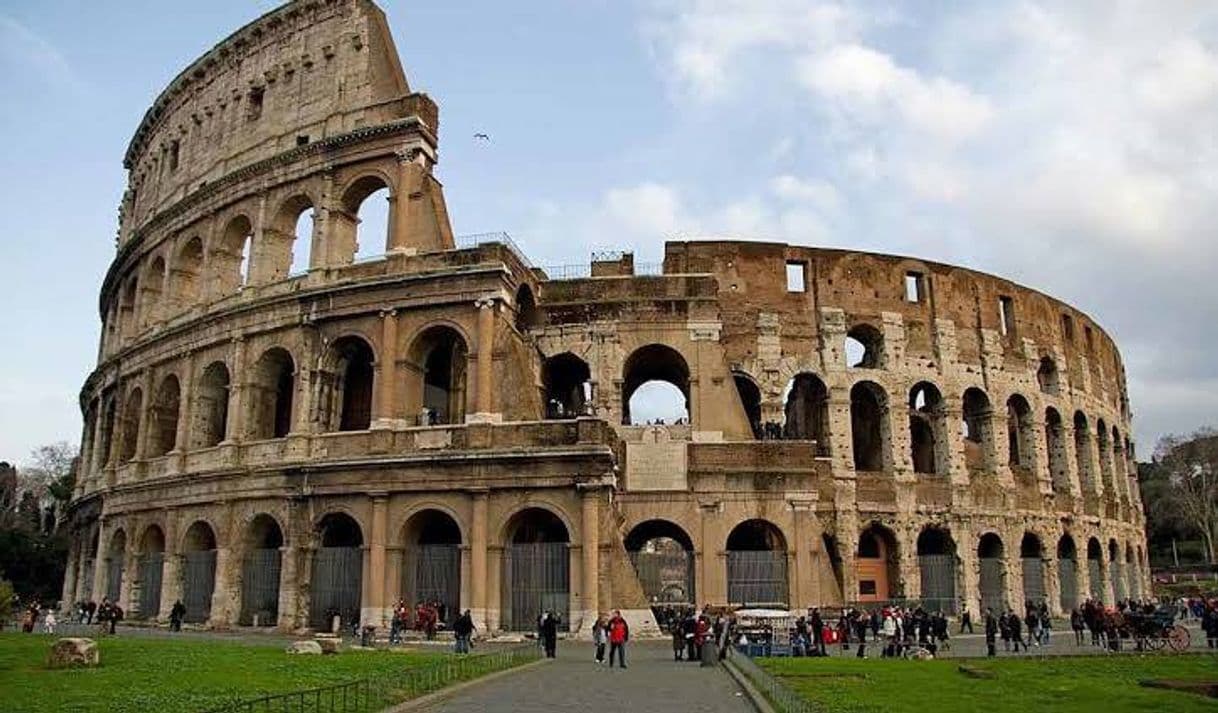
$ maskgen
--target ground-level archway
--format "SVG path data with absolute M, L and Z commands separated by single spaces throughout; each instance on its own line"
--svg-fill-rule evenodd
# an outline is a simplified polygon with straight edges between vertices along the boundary
M 1103 548 L 1095 537 L 1089 539 L 1087 546 L 1087 560 L 1089 587 L 1089 596 L 1096 601 L 1104 600 L 1103 561 Z
M 1067 534 L 1060 538 L 1057 547 L 1058 574 L 1060 594 L 1060 605 L 1063 612 L 1068 612 L 1078 605 L 1078 591 L 1077 550 L 1073 538 Z
M 362 586 L 363 546 L 364 542 L 360 526 L 352 517 L 344 513 L 330 513 L 321 519 L 317 527 L 318 546 L 313 555 L 311 583 L 310 624 L 315 629 L 330 630 L 336 617 L 343 625 L 360 620 Z
M 241 610 L 239 616 L 239 624 L 247 626 L 275 626 L 278 622 L 279 590 L 284 538 L 278 522 L 266 513 L 255 516 L 246 529 L 242 565 Z
M 217 545 L 215 533 L 208 523 L 196 520 L 188 529 L 184 538 L 182 576 L 182 602 L 186 610 L 182 620 L 189 623 L 204 623 L 210 618 L 214 590 L 217 555 Z
M 459 526 L 449 514 L 435 509 L 427 509 L 414 514 L 406 523 L 403 536 L 404 547 L 401 565 L 401 590 L 404 601 L 412 606 L 425 601 L 434 604 L 441 622 L 451 622 L 460 608 L 461 533 Z
M 1023 594 L 1025 606 L 1038 606 L 1046 602 L 1047 596 L 1045 584 L 1043 544 L 1038 536 L 1030 532 L 1024 534 L 1021 544 L 1020 551 L 1023 580 Z
M 877 524 L 872 524 L 860 534 L 855 557 L 856 576 L 858 584 L 857 601 L 861 603 L 883 602 L 896 598 L 899 575 L 898 544 L 892 532 L 886 528 Z
M 1005 550 L 1001 539 L 996 533 L 987 533 L 979 539 L 977 555 L 979 563 L 979 590 L 981 601 L 981 611 L 988 609 L 996 611 L 1004 611 L 1008 606 L 1006 591 Z
M 643 522 L 635 526 L 626 536 L 624 544 L 644 593 L 652 607 L 680 605 L 696 605 L 697 600 L 694 583 L 694 550 L 691 538 L 681 527 L 669 521 L 656 519 Z
M 921 599 L 927 610 L 955 614 L 957 606 L 957 559 L 956 546 L 949 532 L 944 529 L 932 526 L 922 530 L 916 543 L 921 584 Z
M 148 620 L 154 619 L 158 616 L 161 605 L 163 568 L 165 545 L 165 538 L 160 526 L 150 525 L 144 532 L 139 543 L 139 553 L 137 561 L 139 588 L 139 597 L 135 614 L 138 618 Z
M 112 602 L 119 602 L 124 574 L 124 567 L 126 548 L 126 536 L 125 531 L 119 529 L 111 538 L 105 561 L 106 569 L 106 587 L 103 595 Z
M 740 606 L 777 606 L 784 607 L 788 605 L 787 546 L 786 538 L 774 524 L 762 519 L 751 519 L 738 524 L 728 536 L 726 545 L 728 604 Z
M 560 629 L 570 625 L 570 534 L 562 520 L 552 512 L 543 508 L 529 507 L 515 514 L 506 526 L 502 584 L 502 628 L 511 631 L 534 631 L 542 612 L 552 612 L 559 617 Z

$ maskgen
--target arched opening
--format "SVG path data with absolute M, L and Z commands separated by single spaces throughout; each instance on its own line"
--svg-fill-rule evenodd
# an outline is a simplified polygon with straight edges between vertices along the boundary
M 1088 573 L 1090 597 L 1095 601 L 1104 601 L 1103 560 L 1103 548 L 1095 537 L 1089 539 L 1087 547 Z
M 392 199 L 388 186 L 377 176 L 365 176 L 356 181 L 347 189 L 342 198 L 343 213 L 341 217 L 344 221 L 338 234 L 349 247 L 349 253 L 355 261 L 375 258 L 387 252 L 390 241 L 389 234 Z
M 323 517 L 317 527 L 316 534 L 320 545 L 314 552 L 312 565 L 310 615 L 310 625 L 317 630 L 334 631 L 336 618 L 340 627 L 360 621 L 364 540 L 360 526 L 352 517 L 343 513 L 330 513 Z
M 335 341 L 329 351 L 321 377 L 324 412 L 328 414 L 327 431 L 354 431 L 368 429 L 371 423 L 372 403 L 374 384 L 374 357 L 372 349 L 362 338 L 348 335 Z
M 964 392 L 962 400 L 964 451 L 966 467 L 971 471 L 992 470 L 995 465 L 993 424 L 993 411 L 990 400 L 984 391 L 972 386 Z
M 148 325 L 157 321 L 161 315 L 161 300 L 165 283 L 166 264 L 163 257 L 157 256 L 152 261 L 145 276 L 142 287 L 141 304 L 139 308 L 140 319 L 143 325 Z
M 761 398 L 760 389 L 752 378 L 743 372 L 733 371 L 733 379 L 737 394 L 749 425 L 751 433 L 756 440 L 760 440 L 766 437 L 761 418 Z
M 1035 465 L 1034 458 L 1036 435 L 1029 404 L 1023 396 L 1014 393 L 1007 401 L 1007 425 L 1010 468 L 1026 478 L 1032 473 Z
M 654 423 L 683 423 L 689 421 L 689 389 L 690 373 L 687 363 L 680 353 L 670 347 L 658 344 L 651 344 L 638 349 L 627 358 L 624 367 L 622 390 L 623 425 Z
M 994 533 L 986 533 L 979 540 L 977 552 L 979 563 L 979 585 L 981 601 L 981 610 L 1005 611 L 1008 605 L 1006 594 L 1006 578 L 1004 546 L 1000 537 Z
M 1096 426 L 1098 459 L 1101 479 L 1103 484 L 1104 492 L 1107 497 L 1115 497 L 1115 492 L 1113 480 L 1110 442 L 1108 429 L 1103 419 L 1099 419 Z
M 177 310 L 187 310 L 199 303 L 201 296 L 203 279 L 202 275 L 204 253 L 202 240 L 198 237 L 192 237 L 179 250 L 173 265 L 170 284 Z
M 945 463 L 945 454 L 940 452 L 946 443 L 946 408 L 940 392 L 934 385 L 927 382 L 918 382 L 911 390 L 909 396 L 909 424 L 911 449 L 910 454 L 915 473 L 931 474 L 940 473 Z
M 195 425 L 192 447 L 197 448 L 208 448 L 216 446 L 227 438 L 230 379 L 228 368 L 223 362 L 217 361 L 206 366 L 197 386 L 197 399 L 195 411 Z
M 144 531 L 139 543 L 139 551 L 137 563 L 139 596 L 136 616 L 141 619 L 150 620 L 155 619 L 159 614 L 161 606 L 163 568 L 165 545 L 164 533 L 158 525 L 151 525 Z
M 121 294 L 118 307 L 121 337 L 126 342 L 138 333 L 137 315 L 138 283 L 137 279 L 133 277 L 126 284 Z
M 84 560 L 81 570 L 81 587 L 77 597 L 83 601 L 92 601 L 94 597 L 93 591 L 95 570 L 100 549 L 100 532 L 95 522 L 91 529 L 91 534 L 86 537 L 86 548 L 83 556 Z
M 877 524 L 871 524 L 860 534 L 855 557 L 856 575 L 858 583 L 857 599 L 860 603 L 877 602 L 885 602 L 896 598 L 899 573 L 898 544 L 894 535 L 891 531 Z
M 113 437 L 117 422 L 117 407 L 114 395 L 110 392 L 104 395 L 102 401 L 102 427 L 99 439 L 99 456 L 98 460 L 101 467 L 105 467 L 111 464 L 113 456 Z
M 141 389 L 137 387 L 129 392 L 123 411 L 123 421 L 121 427 L 122 439 L 120 443 L 119 464 L 131 461 L 136 457 L 138 449 L 138 440 L 141 417 L 143 409 L 143 394 Z
M 180 385 L 176 375 L 170 374 L 165 377 L 158 388 L 150 413 L 149 436 L 149 455 L 153 457 L 162 456 L 176 448 L 179 412 L 180 414 Z
M 785 607 L 789 604 L 787 568 L 787 541 L 775 525 L 763 519 L 751 519 L 738 524 L 730 533 L 726 543 L 727 567 L 728 604 L 742 607 L 755 606 L 770 606 Z
M 1071 536 L 1067 534 L 1060 538 L 1057 547 L 1058 573 L 1060 596 L 1060 604 L 1063 612 L 1069 612 L 1079 604 L 1077 560 L 1077 553 L 1076 546 Z
M 1068 457 L 1066 451 L 1064 428 L 1062 418 L 1056 409 L 1049 407 L 1045 413 L 1045 441 L 1049 467 L 1053 490 L 1057 493 L 1070 493 L 1070 477 L 1068 467 Z
M 183 543 L 182 602 L 186 610 L 182 620 L 189 623 L 204 623 L 210 618 L 214 590 L 217 555 L 216 551 L 217 543 L 215 534 L 211 526 L 202 521 L 196 521 L 187 530 Z
M 1092 450 L 1088 419 L 1082 411 L 1076 411 L 1073 420 L 1074 438 L 1076 465 L 1081 482 L 1083 492 L 1090 493 L 1096 493 L 1096 479 L 1090 454 Z
M 262 513 L 254 517 L 246 529 L 243 540 L 241 606 L 238 622 L 244 626 L 274 627 L 278 622 L 279 592 L 284 538 L 278 522 L 268 514 Z
M 540 508 L 527 508 L 513 515 L 505 530 L 504 566 L 502 608 L 504 617 L 503 628 L 510 631 L 534 631 L 542 612 L 552 612 L 558 616 L 560 629 L 570 626 L 569 532 L 562 520 L 550 511 Z
M 1113 477 L 1115 492 L 1122 498 L 1128 498 L 1128 478 L 1126 474 L 1126 462 L 1122 445 L 1123 441 L 1118 428 L 1114 425 L 1112 429 L 1112 451 Z
M 1128 599 L 1124 564 L 1119 545 L 1115 539 L 1111 539 L 1108 546 L 1109 575 L 1115 603 Z
M 126 535 L 124 530 L 118 529 L 111 538 L 106 560 L 106 585 L 104 596 L 114 603 L 118 603 L 125 608 L 127 603 L 120 603 L 120 597 L 122 589 L 126 551 Z
M 635 526 L 626 536 L 624 544 L 644 593 L 659 622 L 661 608 L 675 606 L 696 606 L 697 600 L 694 584 L 694 550 L 691 538 L 681 527 L 669 521 L 656 519 L 643 522 Z
M 253 229 L 250 219 L 240 214 L 229 221 L 211 252 L 209 261 L 214 289 L 217 295 L 227 295 L 235 293 L 248 283 L 252 268 L 251 261 Z
M 1059 393 L 1059 373 L 1055 362 L 1051 357 L 1045 356 L 1041 358 L 1037 372 L 1037 378 L 1039 386 L 1042 392 L 1049 395 L 1055 395 Z
M 460 334 L 454 329 L 444 326 L 435 326 L 424 331 L 415 341 L 411 349 L 412 361 L 421 377 L 422 412 L 420 416 L 421 425 L 446 424 L 458 424 L 464 421 L 465 415 L 468 361 L 468 346 Z
M 410 605 L 426 602 L 434 605 L 441 622 L 450 623 L 458 612 L 460 603 L 461 535 L 459 526 L 451 516 L 439 510 L 427 509 L 414 514 L 405 525 L 403 541 L 404 546 L 401 570 L 401 589 L 405 602 Z
M 271 262 L 270 279 L 278 280 L 308 272 L 311 266 L 314 225 L 316 213 L 312 201 L 307 195 L 301 194 L 287 199 L 280 207 L 269 231 L 264 231 L 262 256 Z
M 942 528 L 932 526 L 923 529 L 916 542 L 921 584 L 921 600 L 928 611 L 940 611 L 950 614 L 956 613 L 957 589 L 957 563 L 956 546 L 950 534 Z
M 1028 531 L 1023 536 L 1020 547 L 1021 565 L 1023 580 L 1023 594 L 1025 606 L 1038 606 L 1047 602 L 1047 594 L 1045 584 L 1045 573 L 1044 550 L 1040 537 Z
M 848 367 L 869 369 L 880 368 L 883 356 L 883 338 L 881 332 L 875 327 L 866 323 L 856 325 L 848 331 L 845 344 L 846 363 Z
M 521 284 L 517 290 L 515 297 L 516 314 L 514 323 L 517 330 L 523 334 L 527 334 L 530 329 L 540 324 L 540 316 L 532 289 L 526 284 Z
M 250 413 L 248 428 L 252 439 L 257 440 L 286 437 L 292 428 L 293 405 L 295 389 L 295 365 L 291 355 L 285 349 L 276 347 L 268 350 L 262 354 L 254 365 L 247 391 Z
M 828 452 L 819 447 L 827 448 L 829 441 L 828 413 L 829 395 L 828 388 L 820 378 L 810 373 L 801 373 L 796 375 L 788 385 L 785 401 L 785 412 L 784 438 L 815 441 L 818 445 L 818 451 Z
M 887 397 L 882 388 L 873 382 L 858 382 L 851 390 L 851 415 L 853 458 L 856 471 L 880 471 L 884 469 L 885 455 L 888 446 L 886 415 Z
M 542 367 L 542 378 L 546 395 L 545 407 L 547 419 L 562 419 L 588 415 L 588 405 L 591 399 L 590 369 L 587 363 L 570 352 L 565 352 L 546 359 Z

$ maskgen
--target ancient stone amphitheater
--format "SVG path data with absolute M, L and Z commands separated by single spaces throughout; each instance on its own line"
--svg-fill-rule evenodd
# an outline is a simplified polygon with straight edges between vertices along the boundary
M 97 365 L 79 395 L 85 423 L 64 601 L 118 599 L 132 620 L 162 621 L 180 598 L 191 622 L 216 626 L 321 627 L 335 616 L 381 624 L 397 599 L 440 601 L 449 612 L 470 607 L 483 630 L 531 629 L 540 608 L 557 610 L 575 631 L 586 628 L 590 613 L 618 607 L 646 620 L 650 604 L 683 603 L 805 607 L 904 599 L 951 611 L 1045 600 L 1057 611 L 1092 595 L 1108 601 L 1145 592 L 1149 583 L 1123 367 L 1114 342 L 1089 316 L 1047 296 L 991 275 L 912 258 L 746 241 L 668 242 L 661 265 L 636 265 L 631 255 L 596 255 L 583 267 L 538 268 L 503 234 L 454 239 L 435 168 L 439 130 L 437 104 L 409 88 L 383 14 L 370 0 L 295 0 L 242 27 L 180 73 L 148 109 L 124 156 L 130 179 L 120 210 L 117 250 L 98 299 L 103 327 Z M 675 415 L 643 418 L 640 393 L 677 393 Z

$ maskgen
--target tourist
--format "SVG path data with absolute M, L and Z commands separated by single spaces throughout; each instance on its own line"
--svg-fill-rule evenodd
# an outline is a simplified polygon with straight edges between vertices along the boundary
M 560 622 L 559 617 L 552 611 L 547 611 L 542 617 L 540 628 L 546 658 L 556 658 L 557 633 Z
M 1010 640 L 1011 635 L 1010 616 L 1004 611 L 998 618 L 998 626 L 1001 637 L 1003 641 L 1004 651 L 1008 653 L 1011 649 Z
M 592 637 L 595 647 L 594 660 L 599 664 L 605 664 L 605 652 L 607 640 L 607 633 L 605 620 L 603 616 L 598 616 L 592 627 Z
M 819 608 L 813 607 L 809 623 L 811 629 L 812 645 L 814 655 L 819 656 L 826 656 L 827 652 L 824 639 L 824 623 L 820 613 Z
M 1046 603 L 1042 601 L 1039 605 L 1038 611 L 1039 615 L 1038 617 L 1040 624 L 1041 644 L 1046 647 L 1050 645 L 1051 621 L 1051 617 Z
M 938 645 L 945 650 L 950 650 L 949 637 L 949 627 L 947 617 L 940 611 L 936 611 L 932 618 L 932 629 L 934 638 Z
M 985 622 L 985 638 L 987 649 L 987 656 L 992 657 L 996 656 L 996 639 L 999 628 L 999 623 L 993 613 L 992 609 L 987 608 Z
M 629 627 L 619 610 L 614 610 L 613 615 L 607 623 L 607 632 L 609 644 L 609 668 L 613 667 L 615 652 L 621 669 L 626 669 L 626 645 L 629 640 Z
M 472 636 L 476 628 L 472 619 L 470 610 L 466 609 L 454 622 L 452 627 L 455 639 L 455 652 L 458 654 L 468 654 L 470 650 Z
M 853 624 L 858 640 L 857 658 L 867 658 L 866 653 L 866 634 L 869 627 L 869 620 L 858 612 L 854 612 L 854 620 Z M 888 620 L 885 620 L 885 627 L 888 627 Z
M 967 629 L 971 635 L 973 632 L 973 627 L 972 618 L 967 606 L 962 606 L 962 610 L 960 620 L 960 624 L 959 633 L 963 633 Z
M 706 644 L 709 638 L 710 632 L 710 625 L 706 615 L 700 615 L 696 621 L 694 635 L 694 649 L 695 655 L 693 660 L 700 662 L 702 659 L 703 648 Z
M 1010 637 L 1015 653 L 1019 653 L 1019 647 L 1022 645 L 1026 653 L 1028 651 L 1028 647 L 1022 636 L 1023 622 L 1018 615 L 1013 612 L 1009 612 L 1008 619 L 1008 625 L 1010 629 Z
M 1202 611 L 1202 628 L 1206 635 L 1208 648 L 1213 649 L 1218 648 L 1218 600 L 1210 602 Z
M 93 621 L 97 608 L 97 604 L 93 600 L 89 600 L 86 604 L 87 614 L 88 619 L 87 624 L 91 625 Z
M 686 645 L 686 661 L 698 661 L 695 641 L 695 637 L 697 626 L 697 621 L 694 610 L 691 607 L 682 623 L 683 634 Z
M 682 661 L 686 646 L 683 625 L 683 619 L 679 612 L 674 612 L 672 619 L 670 620 L 669 627 L 673 650 L 674 661 Z
M 171 609 L 170 616 L 170 629 L 175 632 L 179 632 L 186 613 L 186 608 L 180 600 L 176 600 Z
M 43 620 L 44 630 L 46 634 L 54 635 L 57 623 L 57 619 L 53 609 L 48 609 L 45 614 Z
M 1084 643 L 1084 635 L 1085 625 L 1083 616 L 1078 607 L 1074 607 L 1070 614 L 1070 625 L 1075 635 L 1075 641 L 1077 646 L 1082 646 Z
M 1025 650 L 1027 650 L 1029 644 L 1037 646 L 1039 649 L 1040 643 L 1040 624 L 1038 612 L 1034 607 L 1029 607 L 1026 613 L 1025 619 L 1027 626 L 1027 639 L 1024 644 Z

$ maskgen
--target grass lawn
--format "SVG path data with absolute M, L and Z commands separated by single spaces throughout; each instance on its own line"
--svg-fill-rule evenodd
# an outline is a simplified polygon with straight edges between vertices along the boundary
M 1137 682 L 1145 679 L 1218 680 L 1218 657 L 1203 655 L 1149 655 L 1143 656 L 944 660 L 928 661 L 785 658 L 757 659 L 757 663 L 806 698 L 821 705 L 827 713 L 899 713 L 906 711 L 945 713 L 981 711 L 987 713 L 1063 711 L 1113 713 L 1156 710 L 1177 713 L 1218 710 L 1218 701 L 1186 693 L 1143 688 Z M 970 678 L 957 671 L 960 664 L 994 673 L 993 679 Z
M 372 652 L 345 652 L 337 656 L 289 656 L 280 645 L 253 645 L 187 638 L 170 640 L 133 637 L 108 637 L 99 639 L 101 665 L 96 669 L 48 670 L 44 664 L 54 636 L 4 633 L 0 635 L 0 710 L 16 712 L 137 711 L 143 713 L 198 710 L 235 700 L 370 677 L 391 677 L 396 673 L 437 659 L 443 655 Z

